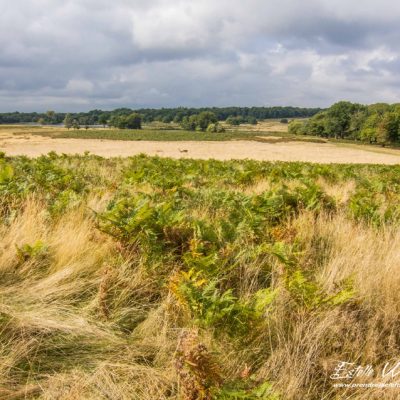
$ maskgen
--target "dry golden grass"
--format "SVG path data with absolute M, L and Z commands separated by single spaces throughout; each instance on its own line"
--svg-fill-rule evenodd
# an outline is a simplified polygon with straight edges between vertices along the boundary
M 95 231 L 91 219 L 80 209 L 65 215 L 56 224 L 49 226 L 40 204 L 31 199 L 26 203 L 23 213 L 6 229 L 1 230 L 2 249 L 0 262 L 2 275 L 0 315 L 6 315 L 8 322 L 2 327 L 3 346 L 1 350 L 0 383 L 6 390 L 1 398 L 29 398 L 35 393 L 44 399 L 85 399 L 106 398 L 168 399 L 177 376 L 171 361 L 180 337 L 176 327 L 177 309 L 170 295 L 153 309 L 138 304 L 137 314 L 144 314 L 144 321 L 133 331 L 131 340 L 120 339 L 109 320 L 107 300 L 112 291 L 113 307 L 120 309 L 114 319 L 123 318 L 125 301 L 133 292 L 142 299 L 152 295 L 152 281 L 140 268 L 140 260 L 132 260 L 117 267 L 110 265 L 110 258 L 117 251 L 115 243 Z M 357 297 L 363 303 L 363 309 L 299 315 L 290 322 L 284 293 L 269 316 L 269 331 L 263 331 L 256 341 L 258 347 L 239 353 L 220 343 L 218 364 L 233 375 L 238 375 L 262 360 L 264 365 L 257 373 L 259 379 L 273 379 L 286 399 L 296 399 L 301 387 L 305 396 L 314 392 L 321 374 L 329 372 L 337 360 L 374 361 L 377 365 L 399 354 L 397 342 L 397 322 L 400 309 L 400 278 L 396 272 L 400 261 L 400 234 L 396 229 L 373 230 L 366 226 L 357 225 L 342 216 L 319 216 L 305 213 L 290 223 L 298 236 L 309 248 L 304 255 L 304 263 L 317 262 L 320 256 L 325 255 L 316 277 L 329 293 L 337 281 L 353 276 Z M 15 247 L 39 241 L 47 244 L 52 261 L 45 269 L 32 262 L 21 265 Z M 37 383 L 34 371 L 18 373 L 20 363 L 44 364 L 44 375 Z M 242 285 L 255 285 L 254 275 L 260 266 L 247 267 Z M 378 390 L 363 398 L 377 398 L 384 393 Z M 325 248 L 317 249 L 312 245 L 317 239 Z M 146 365 L 146 357 L 151 357 L 153 366 Z M 63 358 L 65 343 L 68 358 Z M 386 393 L 385 398 L 397 398 Z M 281 285 L 277 276 L 275 286 Z M 4 337 L 9 340 L 4 347 Z
M 91 219 L 82 208 L 62 216 L 55 224 L 49 224 L 43 206 L 30 198 L 25 205 L 23 212 L 7 227 L 2 227 L 0 234 L 1 249 L 0 256 L 1 273 L 0 334 L 2 340 L 0 348 L 0 387 L 4 387 L 4 398 L 23 398 L 39 392 L 42 399 L 63 399 L 130 398 L 133 392 L 137 399 L 164 398 L 162 394 L 170 384 L 168 369 L 159 370 L 146 366 L 145 358 L 157 353 L 156 343 L 142 344 L 139 339 L 128 341 L 117 334 L 112 323 L 107 320 L 104 310 L 108 291 L 119 285 L 125 288 L 115 297 L 116 306 L 134 291 L 136 295 L 151 296 L 151 282 L 141 276 L 140 268 L 133 273 L 131 263 L 120 265 L 117 271 L 110 261 L 116 255 L 116 244 L 96 230 Z M 37 258 L 31 260 L 21 260 L 16 248 L 39 241 L 45 243 L 49 261 L 37 263 Z M 123 314 L 125 310 L 121 307 L 118 313 Z
M 228 160 L 235 159 L 249 159 L 275 161 L 295 161 L 331 163 L 360 163 L 383 164 L 391 165 L 400 163 L 400 151 L 395 149 L 379 148 L 375 146 L 334 143 L 325 143 L 321 138 L 317 144 L 309 141 L 292 141 L 295 139 L 278 136 L 286 133 L 287 125 L 274 121 L 263 121 L 258 125 L 241 126 L 239 130 L 249 132 L 250 136 L 240 136 L 231 138 L 203 141 L 195 135 L 195 139 L 185 139 L 185 132 L 179 141 L 163 140 L 154 141 L 151 137 L 138 140 L 110 140 L 117 136 L 108 137 L 107 139 L 73 137 L 75 138 L 52 137 L 52 132 L 66 132 L 65 128 L 59 127 L 32 127 L 4 126 L 0 127 L 0 151 L 12 156 L 19 155 L 26 155 L 30 157 L 38 157 L 53 151 L 68 154 L 83 154 L 87 152 L 105 157 L 127 157 L 143 153 L 154 156 L 181 158 L 210 159 Z M 270 134 L 275 131 L 279 133 L 275 136 L 257 137 L 257 133 Z M 163 131 L 152 131 L 152 134 L 159 138 Z M 120 168 L 123 163 L 116 163 L 116 168 Z M 96 163 L 88 163 L 89 168 Z M 113 170 L 104 170 L 106 174 Z
M 217 386 L 224 378 L 273 382 L 275 391 L 285 400 L 350 398 L 357 399 L 398 399 L 400 393 L 394 389 L 335 389 L 327 378 L 339 360 L 382 367 L 384 363 L 400 357 L 398 318 L 400 310 L 400 233 L 395 226 L 386 225 L 376 228 L 353 220 L 343 213 L 326 214 L 303 211 L 272 232 L 277 240 L 290 243 L 295 240 L 303 252 L 299 257 L 302 269 L 310 271 L 319 285 L 328 293 L 334 294 L 338 282 L 351 278 L 355 292 L 353 301 L 340 308 L 294 308 L 284 285 L 284 269 L 278 260 L 266 258 L 238 265 L 238 294 L 244 300 L 260 288 L 268 264 L 272 289 L 280 289 L 272 308 L 267 311 L 262 329 L 255 329 L 248 340 L 241 343 L 222 337 L 215 340 L 213 328 L 196 330 L 189 315 L 166 285 L 160 290 L 158 284 L 159 276 L 145 269 L 141 253 L 128 250 L 117 241 L 99 231 L 91 210 L 102 211 L 112 196 L 108 188 L 88 197 L 86 205 L 76 207 L 55 219 L 50 218 L 43 203 L 35 197 L 28 197 L 19 213 L 8 223 L 0 226 L 0 399 L 133 399 L 137 400 L 188 399 L 212 399 L 210 392 L 202 392 L 202 382 L 207 378 Z M 354 182 L 330 185 L 321 179 L 320 185 L 340 203 L 346 203 L 354 188 Z M 118 171 L 110 172 L 105 168 L 95 173 L 105 188 L 110 186 Z M 262 180 L 242 190 L 246 193 L 261 193 L 271 188 L 271 182 Z M 194 215 L 206 216 L 206 210 L 193 210 Z M 86 170 L 88 174 L 97 165 L 87 163 Z M 164 265 L 165 269 L 174 274 L 174 265 Z M 25 244 L 37 250 L 25 250 Z M 37 251 L 33 258 L 29 251 Z

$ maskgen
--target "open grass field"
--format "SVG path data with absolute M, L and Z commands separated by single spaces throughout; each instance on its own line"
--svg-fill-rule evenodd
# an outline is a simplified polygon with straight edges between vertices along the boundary
M 0 125 L 0 139 L 15 139 L 23 137 L 27 137 L 31 138 L 37 136 L 58 139 L 91 139 L 110 140 L 133 141 L 157 141 L 161 142 L 170 141 L 214 141 L 247 140 L 279 142 L 289 142 L 293 141 L 302 142 L 306 142 L 325 143 L 327 141 L 321 138 L 305 136 L 298 136 L 288 133 L 288 125 L 280 123 L 276 120 L 271 120 L 267 121 L 260 121 L 257 125 L 243 124 L 238 127 L 233 127 L 223 123 L 221 124 L 226 128 L 225 132 L 218 133 L 181 130 L 180 125 L 155 122 L 149 124 L 145 124 L 141 130 L 135 130 L 108 128 L 93 128 L 76 130 L 74 129 L 67 129 L 62 126 L 12 125 Z
M 284 134 L 286 140 L 302 140 L 302 138 L 297 138 L 293 135 L 287 134 L 287 124 L 281 124 L 277 121 L 273 120 L 268 122 L 262 122 L 256 126 L 250 125 L 242 125 L 239 129 L 238 127 L 232 128 L 226 125 L 227 131 L 218 134 L 209 132 L 186 131 L 181 129 L 176 124 L 154 123 L 144 125 L 142 130 L 132 130 L 108 128 L 95 128 L 75 130 L 73 129 L 67 129 L 61 126 L 48 126 L 0 125 L 0 133 L 3 135 L 15 136 L 22 135 L 36 135 L 53 138 L 100 139 L 131 141 L 207 141 L 220 141 L 246 139 L 256 139 L 260 136 L 270 136 L 276 133 Z
M 340 360 L 373 366 L 377 371 L 400 357 L 399 317 L 400 313 L 400 233 L 400 166 L 338 165 L 245 161 L 189 160 L 142 156 L 122 159 L 52 154 L 34 159 L 2 156 L 0 163 L 0 399 L 60 399 L 211 400 L 399 399 L 400 389 L 335 388 L 331 376 Z M 353 378 L 345 382 L 382 382 L 381 376 Z
M 125 130 L 93 129 L 76 131 L 58 127 L 4 126 L 0 126 L 0 150 L 10 155 L 24 155 L 36 157 L 52 151 L 68 154 L 82 154 L 88 152 L 105 157 L 136 155 L 142 153 L 167 157 L 226 160 L 231 159 L 242 159 L 321 162 L 326 163 L 353 163 L 400 164 L 400 150 L 350 143 L 332 143 L 320 138 L 305 136 L 294 136 L 284 132 L 277 132 L 276 122 L 267 122 L 263 131 L 228 131 L 221 134 L 159 129 L 136 131 Z

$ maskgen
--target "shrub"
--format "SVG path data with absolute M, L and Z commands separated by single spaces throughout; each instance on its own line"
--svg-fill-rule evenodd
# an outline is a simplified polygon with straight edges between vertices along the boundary
M 207 128 L 207 132 L 218 133 L 225 132 L 225 129 L 220 124 L 216 123 L 210 123 Z

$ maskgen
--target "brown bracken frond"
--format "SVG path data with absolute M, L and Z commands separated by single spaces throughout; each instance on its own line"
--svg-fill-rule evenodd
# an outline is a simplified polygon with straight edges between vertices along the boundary
M 199 342 L 198 330 L 192 329 L 182 333 L 178 345 L 175 365 L 180 381 L 180 394 L 183 400 L 212 400 L 211 393 L 211 388 L 217 386 L 221 386 L 222 380 L 218 365 L 212 359 L 212 357 L 205 345 Z

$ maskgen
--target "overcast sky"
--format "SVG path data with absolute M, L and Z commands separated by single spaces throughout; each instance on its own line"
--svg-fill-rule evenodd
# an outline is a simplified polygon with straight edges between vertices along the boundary
M 96 108 L 109 109 L 124 106 L 133 108 L 146 107 L 257 105 L 325 106 L 342 99 L 367 103 L 379 102 L 400 102 L 400 1 L 396 0 L 108 0 L 0 0 L 0 111 L 42 111 L 50 108 L 59 111 L 87 110 Z

